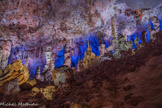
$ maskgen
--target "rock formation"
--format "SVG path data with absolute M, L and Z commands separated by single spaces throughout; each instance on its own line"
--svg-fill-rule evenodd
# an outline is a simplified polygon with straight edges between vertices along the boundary
M 65 52 L 64 57 L 65 55 L 65 60 L 64 65 L 69 67 L 70 69 L 71 65 L 71 49 L 70 42 L 73 40 L 69 40 L 71 41 L 67 43 L 65 48 Z
M 55 69 L 54 73 L 53 71 L 54 78 L 55 76 L 54 80 L 54 84 L 57 86 L 59 86 L 59 84 L 65 84 L 67 79 L 68 79 L 68 76 L 66 70 L 69 68 L 67 67 L 60 67 L 62 68 Z
M 115 17 L 112 17 L 111 20 L 111 28 L 112 32 L 113 42 L 114 47 L 113 54 L 114 58 L 120 58 L 121 57 L 120 53 L 119 44 L 117 33 L 116 28 L 116 24 Z
M 89 45 L 89 41 L 88 43 L 88 47 L 85 53 L 85 56 L 82 62 L 81 63 L 82 68 L 81 66 L 80 69 L 86 69 L 92 66 L 97 63 L 97 62 L 99 58 L 96 56 L 95 56 L 94 52 L 93 54 L 90 46 Z
M 27 81 L 29 78 L 29 72 L 27 68 L 28 67 L 26 67 L 22 64 L 20 60 L 18 60 L 13 63 L 8 65 L 3 72 L 0 77 L 1 83 L 0 81 L 0 86 L 1 86 L 5 83 L 14 79 L 18 79 L 18 84 L 20 85 Z
M 54 64 L 55 60 L 55 56 L 53 54 L 52 56 L 51 46 L 48 46 L 46 49 L 45 55 L 46 57 L 46 64 L 42 73 L 41 75 L 40 71 L 40 67 L 38 65 L 36 73 L 36 79 L 43 82 L 45 81 L 48 82 L 52 82 L 53 80 L 53 74 L 52 74 L 54 70 L 54 66 L 55 68 Z
M 40 64 L 43 65 L 45 61 L 43 60 L 48 57 L 43 55 L 45 54 L 50 56 L 50 52 L 48 52 L 45 46 L 49 46 L 52 51 L 56 54 L 58 49 L 66 44 L 68 47 L 67 52 L 65 55 L 65 60 L 64 65 L 68 65 L 70 67 L 71 63 L 70 60 L 71 50 L 75 45 L 75 40 L 80 38 L 80 37 L 86 40 L 89 34 L 94 34 L 98 32 L 102 32 L 106 38 L 116 37 L 120 34 L 125 36 L 129 36 L 138 31 L 142 32 L 146 30 L 147 26 L 146 26 L 151 17 L 155 29 L 151 32 L 153 37 L 154 32 L 159 29 L 159 19 L 161 19 L 161 5 L 149 10 L 138 10 L 132 9 L 121 0 L 106 0 L 102 1 L 98 0 L 95 1 L 91 0 L 77 0 L 79 1 L 69 0 L 58 1 L 50 0 L 44 0 L 40 1 L 34 0 L 21 1 L 19 4 L 19 0 L 15 0 L 15 2 L 2 0 L 0 3 L 0 12 L 2 15 L 0 18 L 0 45 L 6 45 L 2 43 L 7 41 L 6 46 L 8 46 L 8 52 L 10 52 L 10 42 L 13 48 L 25 47 L 25 51 L 18 49 L 20 51 L 13 51 L 11 55 L 13 55 L 23 62 L 29 68 L 32 62 L 31 61 L 36 62 L 36 58 L 42 59 Z M 111 44 L 106 50 L 100 51 L 104 53 L 113 51 L 115 58 L 120 58 L 120 49 L 114 49 L 114 46 Z M 7 60 L 10 54 L 2 55 L 4 54 L 0 53 L 0 61 L 4 60 L 0 66 L 4 69 L 7 65 Z M 45 68 L 48 68 L 48 65 L 51 59 L 47 59 L 47 64 Z M 113 40 L 116 45 L 118 40 Z M 1 47 L 0 52 L 4 52 Z M 100 43 L 100 47 L 104 48 L 102 46 Z M 29 58 L 31 62 L 28 62 Z M 64 6 L 64 8 L 61 7 Z
M 41 75 L 40 71 L 40 67 L 37 67 L 36 74 L 36 80 L 38 80 L 44 82 L 44 75 Z
M 100 51 L 100 56 L 104 56 L 104 55 L 106 51 L 105 44 L 101 44 L 99 49 Z
M 18 79 L 14 79 L 12 80 L 11 80 L 6 84 L 5 85 L 3 88 L 3 89 L 5 93 L 4 94 L 8 96 L 10 95 L 14 95 L 19 93 L 20 91 L 19 83 Z
M 55 93 L 55 87 L 53 86 L 48 86 L 45 88 L 40 88 L 40 89 L 36 87 L 35 86 L 32 90 L 31 96 L 35 96 L 39 93 L 42 93 L 44 97 L 48 100 L 52 100 L 52 95 L 54 91 Z
M 45 54 L 46 58 L 46 63 L 44 71 L 45 70 L 50 69 L 50 64 L 52 60 L 52 51 L 51 53 L 52 49 L 51 46 L 47 46 Z
M 3 92 L 0 91 L 0 102 L 7 100 L 18 102 L 23 102 L 27 101 L 35 103 L 39 103 L 39 107 L 43 106 L 49 108 L 70 108 L 78 107 L 93 108 L 142 108 L 157 107 L 161 108 L 161 78 L 161 69 L 160 65 L 162 52 L 161 53 L 162 44 L 161 35 L 160 31 L 162 30 L 162 4 L 157 5 L 156 1 L 162 1 L 160 0 L 88 0 L 0 0 L 0 88 L 5 87 Z M 153 97 L 145 105 L 137 106 L 144 101 L 148 99 L 149 95 Z M 159 57 L 156 60 L 150 61 L 155 56 Z M 12 94 L 16 94 L 18 95 L 12 98 Z M 140 3 L 142 3 L 145 2 L 142 8 Z M 158 97 L 159 102 L 155 101 Z M 2 95 L 8 95 L 8 98 Z M 153 96 L 157 94 L 157 98 Z M 148 106 L 153 102 L 152 106 Z M 159 87 L 154 87 L 159 84 Z M 149 91 L 153 92 L 153 94 L 148 92 Z
M 8 58 L 10 55 L 11 46 L 11 42 L 9 41 L 4 41 L 2 47 L 1 61 L 1 68 L 4 69 L 5 69 L 6 65 L 7 67 L 8 62 Z

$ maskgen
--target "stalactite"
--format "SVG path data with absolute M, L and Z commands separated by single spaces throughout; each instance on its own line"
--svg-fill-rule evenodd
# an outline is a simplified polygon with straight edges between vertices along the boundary
M 19 0 L 19 3 L 17 9 L 18 10 L 21 5 L 22 1 L 23 0 Z
M 39 49 L 41 48 L 37 48 L 36 51 L 36 57 L 39 57 Z

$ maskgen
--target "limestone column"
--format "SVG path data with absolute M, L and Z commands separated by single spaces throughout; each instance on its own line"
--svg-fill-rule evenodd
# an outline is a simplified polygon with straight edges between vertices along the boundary
M 117 29 L 116 31 L 115 17 L 113 17 L 115 16 L 111 17 L 111 26 L 112 34 L 113 38 L 114 50 L 113 54 L 114 58 L 120 58 L 121 56 L 119 47 L 119 43 L 117 37 L 117 31 L 116 33 Z
M 1 62 L 2 58 L 3 52 L 1 48 L 0 49 L 0 68 L 1 70 L 1 66 L 2 60 Z
M 40 72 L 40 67 L 37 67 L 36 76 L 36 80 L 39 80 L 41 75 Z
M 151 26 L 149 22 L 148 26 L 150 38 L 150 40 L 153 40 L 153 37 L 151 31 Z
M 51 60 L 52 56 L 51 58 L 52 54 L 51 49 L 52 51 L 51 46 L 47 46 L 45 54 L 46 58 L 46 63 L 44 71 L 45 70 L 49 69 L 49 68 Z
M 100 51 L 100 56 L 104 56 L 105 50 L 105 44 L 101 44 L 99 47 Z
M 53 54 L 50 64 L 50 72 L 53 72 L 54 70 L 55 65 L 54 64 L 55 60 L 54 56 L 55 57 Z
M 66 45 L 64 57 L 65 59 L 64 65 L 69 67 L 70 69 L 71 65 L 71 53 L 70 48 L 70 44 L 69 41 Z M 71 40 L 70 39 L 70 41 L 71 41 Z
M 27 68 L 30 62 L 29 57 L 28 57 L 25 62 L 25 65 Z
M 11 42 L 9 41 L 5 41 L 3 45 L 3 50 L 1 51 L 3 51 L 2 55 L 1 64 L 2 69 L 5 69 L 6 65 L 7 67 L 8 62 L 8 58 L 10 55 L 11 46 Z

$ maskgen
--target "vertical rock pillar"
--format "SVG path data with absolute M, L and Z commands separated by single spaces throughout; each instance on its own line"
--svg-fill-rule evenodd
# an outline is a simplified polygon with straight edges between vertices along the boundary
M 52 47 L 51 46 L 47 46 L 45 54 L 46 58 L 46 61 L 45 70 L 49 69 L 50 67 L 49 68 L 51 60 L 52 56 L 52 51 L 51 53 Z
M 0 64 L 2 69 L 5 69 L 6 65 L 7 67 L 8 62 L 8 58 L 10 55 L 11 46 L 11 42 L 9 41 L 4 41 L 2 50 L 1 53 L 2 51 L 1 57 L 2 55 L 1 60 L 1 64 Z
M 1 65 L 2 61 L 3 51 L 2 47 L 0 47 L 0 68 L 1 70 Z
M 111 26 L 112 34 L 113 38 L 114 50 L 113 54 L 114 58 L 120 58 L 121 56 L 119 47 L 119 43 L 117 37 L 116 26 L 115 21 L 115 17 L 113 17 L 115 16 L 111 17 Z
M 153 37 L 151 31 L 151 24 L 149 22 L 148 26 L 150 38 L 150 40 L 153 40 Z

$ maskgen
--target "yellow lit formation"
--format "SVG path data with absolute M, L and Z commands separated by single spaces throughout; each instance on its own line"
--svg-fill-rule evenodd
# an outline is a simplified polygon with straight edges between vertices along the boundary
M 89 67 L 94 64 L 98 57 L 97 58 L 93 52 L 92 54 L 91 47 L 89 45 L 89 41 L 88 43 L 88 47 L 86 53 L 85 51 L 85 56 L 82 62 L 83 69 L 87 69 Z
M 0 86 L 1 86 L 6 82 L 17 78 L 20 86 L 22 84 L 25 82 L 29 79 L 29 72 L 27 68 L 28 67 L 26 67 L 22 64 L 20 60 L 18 60 L 13 63 L 8 65 L 5 69 L 5 70 L 0 72 L 1 73 L 0 76 Z
M 42 93 L 44 97 L 48 100 L 52 100 L 52 95 L 54 91 L 55 93 L 55 87 L 53 86 L 48 86 L 45 88 L 40 88 L 40 89 L 36 87 L 35 86 L 32 90 L 32 92 L 31 96 L 36 96 L 37 93 Z

